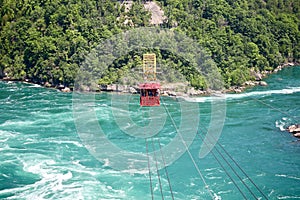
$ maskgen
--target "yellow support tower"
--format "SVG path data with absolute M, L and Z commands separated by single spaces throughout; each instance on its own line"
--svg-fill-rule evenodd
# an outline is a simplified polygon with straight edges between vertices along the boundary
M 153 54 L 143 54 L 143 68 L 144 80 L 147 81 L 156 81 L 156 55 L 152 53 Z

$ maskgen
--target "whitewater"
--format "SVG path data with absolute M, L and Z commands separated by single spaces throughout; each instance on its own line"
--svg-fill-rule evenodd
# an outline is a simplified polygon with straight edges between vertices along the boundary
M 182 155 L 167 166 L 168 177 L 164 168 L 156 171 L 155 160 L 151 160 L 151 174 L 147 168 L 143 170 L 124 170 L 115 168 L 111 159 L 98 159 L 88 146 L 79 133 L 74 114 L 74 96 L 70 93 L 63 93 L 34 85 L 16 82 L 0 82 L 0 199 L 151 199 L 153 194 L 154 199 L 180 199 L 212 199 L 211 195 L 216 199 L 256 199 L 265 199 L 263 195 L 270 199 L 300 199 L 300 141 L 284 130 L 289 124 L 300 123 L 300 67 L 290 67 L 272 75 L 265 80 L 269 86 L 251 88 L 240 94 L 226 94 L 222 99 L 226 107 L 226 114 L 218 143 L 211 152 L 203 158 L 199 158 L 199 151 L 203 143 L 202 136 L 204 137 L 211 124 L 212 103 L 219 99 L 214 97 L 203 97 L 187 99 L 189 103 L 195 104 L 199 107 L 198 120 L 198 131 L 188 148 Z M 111 100 L 116 97 L 109 93 L 95 94 L 95 100 L 89 108 L 95 113 L 96 120 L 111 143 L 127 152 L 132 152 L 146 157 L 147 150 L 151 153 L 159 149 L 158 140 L 164 148 L 173 141 L 181 124 L 183 114 L 181 101 L 172 98 L 162 97 L 172 119 L 167 115 L 156 109 L 158 119 L 166 119 L 162 130 L 152 137 L 155 143 L 152 147 L 150 139 L 146 150 L 144 138 L 133 137 L 125 132 L 135 123 L 141 127 L 150 123 L 151 109 L 140 109 L 137 95 L 121 95 L 129 101 L 128 111 Z M 113 116 L 117 113 L 122 117 L 129 117 L 133 120 L 122 130 Z M 223 150 L 223 148 L 246 173 L 246 175 L 240 170 Z M 182 135 L 189 131 L 188 124 L 186 128 L 181 130 Z M 84 122 L 90 124 L 94 120 Z M 99 147 L 103 145 L 99 139 Z

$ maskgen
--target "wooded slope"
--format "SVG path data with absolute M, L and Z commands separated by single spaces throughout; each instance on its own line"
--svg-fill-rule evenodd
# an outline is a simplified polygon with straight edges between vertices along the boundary
M 78 0 L 42 0 L 38 1 L 28 0 L 0 0 L 0 8 L 1 25 L 0 30 L 0 78 L 6 74 L 13 79 L 22 80 L 27 78 L 34 82 L 41 83 L 48 82 L 53 85 L 63 84 L 72 85 L 78 69 L 85 55 L 101 41 L 113 35 L 135 27 L 150 26 L 151 14 L 144 7 L 142 1 L 135 1 L 128 12 L 120 1 Z M 294 0 L 159 0 L 158 3 L 164 11 L 166 18 L 161 26 L 183 32 L 196 41 L 207 50 L 217 64 L 223 76 L 226 86 L 239 85 L 252 78 L 250 70 L 260 71 L 273 69 L 284 62 L 300 62 L 300 0 Z M 115 77 L 108 75 L 102 80 L 102 83 L 110 83 L 114 81 Z M 122 66 L 132 66 L 136 61 L 124 59 Z

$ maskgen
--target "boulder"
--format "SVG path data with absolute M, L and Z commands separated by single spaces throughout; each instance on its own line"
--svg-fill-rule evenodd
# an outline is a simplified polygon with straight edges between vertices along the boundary
M 107 86 L 105 85 L 99 85 L 99 87 L 101 91 L 105 91 L 107 88 Z
M 262 74 L 258 72 L 259 73 L 255 73 L 254 77 L 255 75 L 255 80 L 257 81 L 261 81 L 263 77 L 263 75 Z
M 288 132 L 292 133 L 296 133 L 300 132 L 300 124 L 296 124 L 292 125 L 287 128 Z
M 65 88 L 66 87 L 62 84 L 58 85 L 57 88 L 61 90 Z
M 116 91 L 118 92 L 122 92 L 126 89 L 124 85 L 117 85 Z
M 161 96 L 168 96 L 168 95 L 167 91 L 163 91 L 160 95 Z
M 131 94 L 136 94 L 137 92 L 137 90 L 135 88 L 131 87 L 130 86 L 129 90 Z
M 268 84 L 264 81 L 260 81 L 259 84 L 261 86 L 267 86 Z
M 292 133 L 292 131 L 293 133 L 296 128 L 296 125 L 292 125 L 287 128 L 288 132 Z
M 257 84 L 255 82 L 251 81 L 246 81 L 244 84 L 244 85 L 249 86 L 255 86 Z
M 60 90 L 63 92 L 71 92 L 71 89 L 67 87 L 64 88 Z
M 296 132 L 300 132 L 300 128 L 297 128 L 293 131 Z
M 293 134 L 294 136 L 300 138 L 300 132 Z
M 116 91 L 117 89 L 117 88 L 116 84 L 110 84 L 112 85 L 107 85 L 106 87 L 106 91 Z
M 243 91 L 239 88 L 237 88 L 233 90 L 235 91 L 233 92 L 237 93 L 241 93 Z
M 45 82 L 44 86 L 47 87 L 51 87 L 52 86 L 49 82 Z
M 176 96 L 176 92 L 174 91 L 169 91 L 167 92 L 169 96 Z
M 192 96 L 197 96 L 205 94 L 204 93 L 204 92 L 200 90 L 196 90 L 193 88 L 192 88 L 188 90 L 188 94 Z M 180 94 L 179 96 L 181 96 Z
M 189 95 L 195 96 L 193 95 L 197 95 L 197 94 L 194 88 L 192 88 L 188 91 Z

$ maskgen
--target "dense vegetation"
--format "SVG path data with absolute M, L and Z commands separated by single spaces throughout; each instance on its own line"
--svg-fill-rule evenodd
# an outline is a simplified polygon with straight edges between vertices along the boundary
M 122 8 L 120 4 L 109 1 L 83 0 L 82 1 L 74 0 L 43 0 L 39 1 L 27 0 L 18 1 L 12 0 L 0 1 L 1 11 L 0 62 L 0 77 L 5 72 L 10 77 L 18 80 L 27 78 L 40 83 L 48 81 L 53 84 L 64 84 L 68 85 L 73 82 L 76 72 L 81 61 L 83 60 L 84 54 L 94 47 L 104 38 L 108 38 L 114 34 L 118 33 L 125 29 L 130 28 L 123 25 L 125 19 L 122 15 Z M 141 9 L 142 5 L 138 4 L 133 6 L 133 10 L 129 13 L 134 24 L 138 26 L 143 26 L 148 25 L 149 17 L 143 13 L 134 16 L 133 11 Z
M 97 45 L 101 41 L 123 31 L 134 27 L 149 26 L 150 13 L 143 9 L 142 1 L 136 1 L 129 12 L 125 13 L 125 7 L 121 5 L 119 1 L 89 0 L 42 0 L 38 1 L 28 0 L 0 0 L 0 13 L 1 17 L 0 36 L 0 78 L 6 74 L 13 79 L 21 80 L 26 78 L 39 83 L 49 82 L 53 85 L 63 84 L 68 85 L 72 84 L 80 64 L 83 60 L 85 54 Z M 161 26 L 175 29 L 184 33 L 196 40 L 208 51 L 218 66 L 227 85 L 239 85 L 251 78 L 251 70 L 259 71 L 270 70 L 285 62 L 300 62 L 300 0 L 160 0 L 157 1 L 165 12 L 167 18 Z M 128 68 L 141 60 L 134 55 L 127 55 L 126 59 L 119 59 L 119 64 Z M 100 82 L 109 83 L 116 79 L 111 74 L 107 74 Z M 162 52 L 158 51 L 158 57 L 165 57 Z M 185 66 L 181 64 L 177 69 Z M 115 69 L 110 71 L 115 74 Z
M 251 78 L 250 68 L 257 71 L 270 70 L 285 62 L 299 62 L 300 58 L 300 34 L 299 30 L 300 22 L 300 1 L 296 0 L 216 0 L 183 0 L 163 1 L 161 3 L 166 11 L 169 19 L 168 26 L 172 26 L 178 23 L 178 28 L 197 40 L 202 46 L 206 47 L 222 72 L 225 82 L 229 85 L 239 85 Z

